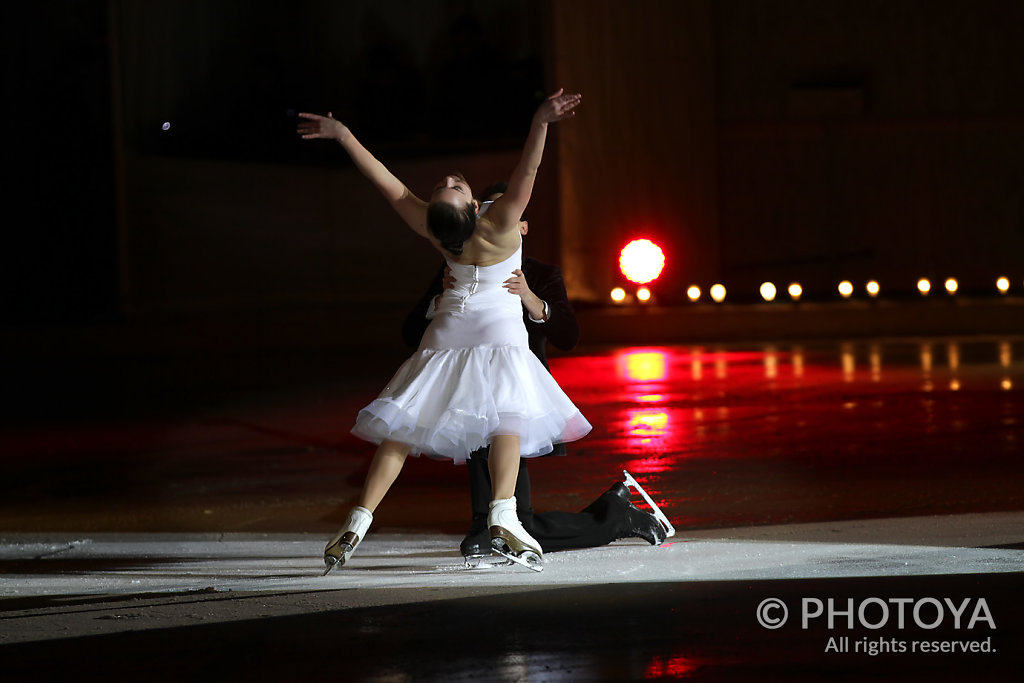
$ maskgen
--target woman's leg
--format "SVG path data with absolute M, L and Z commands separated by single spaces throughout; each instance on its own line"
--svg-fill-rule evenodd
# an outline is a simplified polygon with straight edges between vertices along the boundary
M 379 446 L 370 465 L 369 471 L 357 504 L 373 513 L 399 474 L 411 448 L 406 444 L 393 441 L 385 440 Z
M 520 447 L 518 435 L 497 435 L 492 438 L 488 460 L 494 499 L 505 499 L 514 497 L 520 462 Z
M 540 545 L 523 527 L 517 515 L 515 493 L 520 458 L 519 437 L 515 435 L 499 436 L 492 437 L 489 459 L 490 470 L 494 499 L 490 504 L 488 519 L 492 548 L 504 555 L 537 571 L 541 570 L 542 550 Z
M 325 574 L 337 567 L 342 566 L 356 549 L 372 523 L 373 513 L 399 474 L 410 449 L 408 445 L 386 440 L 378 448 L 373 459 L 358 503 L 350 512 L 345 524 L 328 543 L 324 551 L 324 560 L 327 567 Z

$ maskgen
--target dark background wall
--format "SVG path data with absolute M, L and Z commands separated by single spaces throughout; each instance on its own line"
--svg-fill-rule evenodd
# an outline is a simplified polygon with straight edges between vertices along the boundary
M 406 228 L 333 143 L 300 141 L 295 133 L 297 111 L 334 112 L 421 197 L 439 176 L 457 169 L 467 174 L 480 188 L 507 176 L 517 159 L 516 151 L 543 90 L 538 3 L 451 3 L 305 2 L 283 11 L 279 3 L 196 3 L 120 3 L 117 8 L 126 138 L 124 186 L 128 249 L 122 280 L 128 309 L 140 315 L 182 310 L 225 311 L 296 308 L 405 306 L 422 289 L 441 261 L 428 245 Z M 538 229 L 530 246 L 544 248 L 554 233 Z M 543 226 L 544 190 L 533 207 Z
M 0 307 L 4 323 L 41 322 L 87 322 L 116 317 L 120 303 L 118 293 L 118 240 L 115 216 L 114 144 L 107 16 L 103 3 L 68 2 L 8 4 L 3 8 L 4 94 L 3 247 L 0 251 Z
M 478 186 L 509 173 L 538 96 L 559 84 L 585 92 L 579 119 L 556 128 L 530 216 L 529 251 L 564 266 L 574 298 L 600 300 L 616 282 L 614 257 L 625 238 L 650 229 L 668 244 L 670 263 L 657 294 L 667 303 L 680 298 L 687 284 L 720 281 L 752 297 L 761 279 L 802 280 L 810 295 L 830 296 L 838 279 L 879 278 L 887 292 L 909 292 L 919 275 L 958 275 L 966 288 L 986 289 L 998 273 L 1023 281 L 1024 94 L 1024 4 L 1008 0 L 797 1 L 720 0 L 611 2 L 312 2 L 67 2 L 5 9 L 5 79 L 9 96 L 3 306 L 6 323 L 74 323 L 174 315 L 244 315 L 269 311 L 395 309 L 413 299 L 439 262 L 329 144 L 302 144 L 293 137 L 295 110 L 334 110 L 417 192 L 441 174 L 459 168 Z
M 729 0 L 715 3 L 716 106 L 719 155 L 721 278 L 751 286 L 778 273 L 800 278 L 813 289 L 831 291 L 842 277 L 860 283 L 873 276 L 890 289 L 912 290 L 916 278 L 957 276 L 964 288 L 992 292 L 996 275 L 1012 273 L 1019 287 L 1024 263 L 1024 162 L 1024 90 L 1016 85 L 1024 81 L 1024 5 L 1011 2 L 895 1 L 818 2 Z
M 667 266 L 655 289 L 662 301 L 682 298 L 687 285 L 694 281 L 710 283 L 718 276 L 720 243 L 717 198 L 716 124 L 715 117 L 714 4 L 705 0 L 678 3 L 645 1 L 628 3 L 598 0 L 552 4 L 551 20 L 555 57 L 552 61 L 553 81 L 570 83 L 584 92 L 583 107 L 578 119 L 558 130 L 560 195 L 560 222 L 565 248 L 561 259 L 571 293 L 578 298 L 606 302 L 609 290 L 622 281 L 617 268 L 618 252 L 629 239 L 649 236 L 665 248 Z

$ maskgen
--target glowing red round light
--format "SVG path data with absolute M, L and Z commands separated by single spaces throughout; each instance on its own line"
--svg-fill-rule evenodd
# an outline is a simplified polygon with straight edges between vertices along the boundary
M 638 284 L 645 284 L 651 282 L 659 277 L 665 265 L 665 258 L 664 253 L 658 245 L 647 239 L 640 239 L 629 242 L 620 252 L 619 261 L 620 270 L 627 279 Z

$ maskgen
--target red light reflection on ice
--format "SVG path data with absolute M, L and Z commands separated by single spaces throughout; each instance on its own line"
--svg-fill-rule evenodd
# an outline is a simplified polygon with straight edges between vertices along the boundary
M 673 422 L 668 411 L 654 408 L 637 408 L 625 410 L 624 436 L 627 445 L 626 452 L 640 456 L 628 462 L 626 467 L 635 474 L 663 472 L 671 466 L 671 458 L 667 457 L 673 447 Z
M 641 409 L 629 411 L 629 420 L 627 424 L 627 433 L 631 436 L 638 437 L 642 439 L 668 435 L 669 414 L 662 410 L 653 410 Z
M 626 351 L 619 355 L 618 360 L 619 373 L 622 378 L 634 382 L 641 382 L 664 381 L 667 376 L 667 354 L 663 351 L 649 350 Z
M 635 475 L 654 474 L 665 472 L 671 470 L 672 461 L 664 457 L 654 456 L 651 457 L 634 459 L 627 462 L 624 468 Z M 661 506 L 666 504 L 666 500 L 655 500 Z
M 693 661 L 683 656 L 674 656 L 664 658 L 660 656 L 655 656 L 649 663 L 645 672 L 645 679 L 678 678 L 694 671 L 699 667 Z

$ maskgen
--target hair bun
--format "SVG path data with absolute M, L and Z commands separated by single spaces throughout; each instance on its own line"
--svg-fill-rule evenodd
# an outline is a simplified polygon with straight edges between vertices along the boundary
M 462 255 L 464 242 L 473 234 L 476 222 L 476 207 L 471 201 L 462 206 L 457 206 L 445 203 L 434 203 L 429 205 L 427 213 L 427 223 L 429 231 L 438 241 L 442 248 L 455 256 Z
M 459 242 L 449 241 L 442 241 L 441 245 L 444 249 L 452 254 L 457 256 L 462 254 L 464 242 L 458 241 Z

